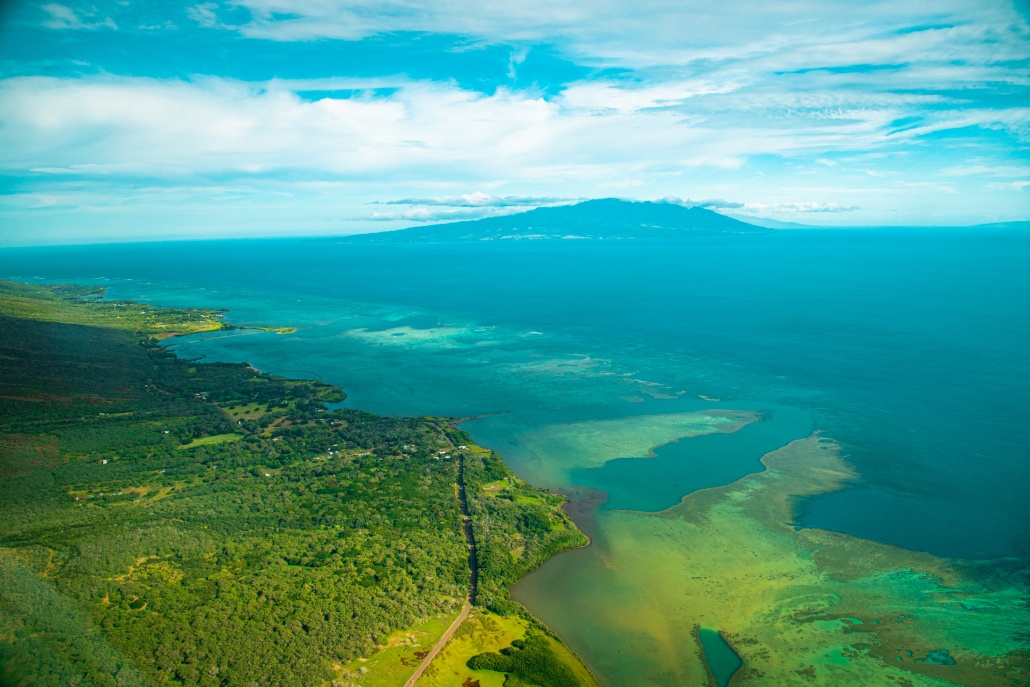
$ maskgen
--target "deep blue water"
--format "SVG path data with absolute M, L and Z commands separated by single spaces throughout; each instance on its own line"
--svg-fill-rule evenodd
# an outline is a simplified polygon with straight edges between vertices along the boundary
M 801 231 L 742 237 L 705 237 L 672 241 L 591 241 L 394 245 L 341 244 L 325 239 L 198 242 L 0 250 L 0 276 L 109 284 L 110 294 L 163 304 L 228 307 L 236 324 L 298 325 L 297 335 L 242 334 L 195 337 L 176 344 L 180 354 L 247 362 L 280 374 L 315 375 L 346 388 L 350 404 L 381 413 L 475 415 L 510 410 L 507 416 L 468 424 L 473 436 L 505 453 L 509 444 L 514 467 L 536 473 L 519 455 L 517 433 L 539 424 L 706 406 L 697 396 L 721 399 L 715 408 L 784 406 L 804 415 L 807 424 L 840 441 L 862 477 L 856 487 L 808 501 L 802 522 L 937 554 L 967 557 L 1030 556 L 1030 422 L 1030 236 L 1017 233 L 930 229 Z M 754 428 L 728 450 L 731 465 L 718 465 L 717 437 L 690 439 L 659 449 L 658 455 L 695 454 L 707 468 L 662 488 L 662 504 L 683 491 L 757 471 L 763 442 L 747 445 Z M 580 484 L 611 485 L 630 479 L 631 461 L 613 461 L 599 470 L 573 474 Z M 641 507 L 641 502 L 612 488 L 612 503 Z

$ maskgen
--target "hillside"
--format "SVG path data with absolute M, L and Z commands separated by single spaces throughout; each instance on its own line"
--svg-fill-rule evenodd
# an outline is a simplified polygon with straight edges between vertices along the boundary
M 447 242 L 452 241 L 542 239 L 603 239 L 612 240 L 664 238 L 702 234 L 764 233 L 769 230 L 698 207 L 689 208 L 669 203 L 641 202 L 612 199 L 597 199 L 570 205 L 540 208 L 512 215 L 426 226 L 346 237 L 345 241 L 378 242 Z

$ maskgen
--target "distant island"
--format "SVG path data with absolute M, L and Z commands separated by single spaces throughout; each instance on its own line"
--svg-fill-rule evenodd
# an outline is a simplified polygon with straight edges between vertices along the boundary
M 506 240 L 583 239 L 614 240 L 666 238 L 705 234 L 745 234 L 768 233 L 770 229 L 741 221 L 701 207 L 687 207 L 667 202 L 633 201 L 610 198 L 585 201 L 576 204 L 541 208 L 511 215 L 409 228 L 347 237 L 341 240 L 348 242 L 436 242 Z
M 981 229 L 996 230 L 1011 230 L 1026 231 L 1030 230 L 1030 221 L 1011 221 L 1007 222 L 999 222 L 974 225 L 974 228 Z
M 816 225 L 777 220 L 769 218 L 759 217 L 727 211 L 719 213 L 737 220 L 760 227 L 770 229 L 818 229 L 824 227 Z

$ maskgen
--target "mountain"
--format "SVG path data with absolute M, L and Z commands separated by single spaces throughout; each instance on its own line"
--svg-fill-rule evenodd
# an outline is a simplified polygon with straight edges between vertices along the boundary
M 1011 221 L 1007 222 L 1002 222 L 974 225 L 973 228 L 982 229 L 994 229 L 1015 230 L 1026 231 L 1030 230 L 1030 221 Z
M 723 211 L 720 213 L 743 222 L 770 229 L 803 229 L 822 228 L 818 226 L 758 217 L 737 213 Z
M 660 238 L 702 234 L 729 233 L 763 233 L 769 230 L 701 208 L 690 208 L 668 203 L 611 199 L 597 199 L 570 205 L 539 208 L 518 214 L 441 224 L 346 237 L 346 241 L 377 242 L 435 242 L 516 239 L 619 239 Z

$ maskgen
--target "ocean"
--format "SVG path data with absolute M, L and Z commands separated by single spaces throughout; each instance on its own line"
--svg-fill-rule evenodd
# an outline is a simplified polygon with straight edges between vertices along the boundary
M 250 330 L 218 332 L 168 342 L 181 357 L 247 362 L 270 373 L 321 379 L 345 388 L 348 405 L 387 415 L 447 415 L 472 419 L 463 425 L 477 442 L 498 450 L 514 469 L 532 482 L 580 497 L 605 492 L 601 511 L 663 511 L 692 491 L 726 484 L 762 469 L 761 456 L 815 431 L 835 440 L 860 476 L 847 488 L 799 503 L 796 525 L 833 530 L 938 556 L 971 559 L 1030 556 L 1030 307 L 1030 235 L 1012 231 L 921 229 L 808 230 L 661 240 L 359 244 L 326 238 L 154 243 L 7 249 L 0 251 L 0 275 L 25 281 L 90 283 L 108 286 L 108 296 L 165 305 L 227 308 L 233 324 L 298 327 L 290 336 Z M 749 411 L 762 419 L 733 432 L 694 434 L 691 423 L 706 410 Z M 548 565 L 520 598 L 545 619 L 548 615 Z M 570 637 L 563 627 L 562 636 L 590 662 L 599 639 Z M 590 532 L 603 550 L 604 529 Z

